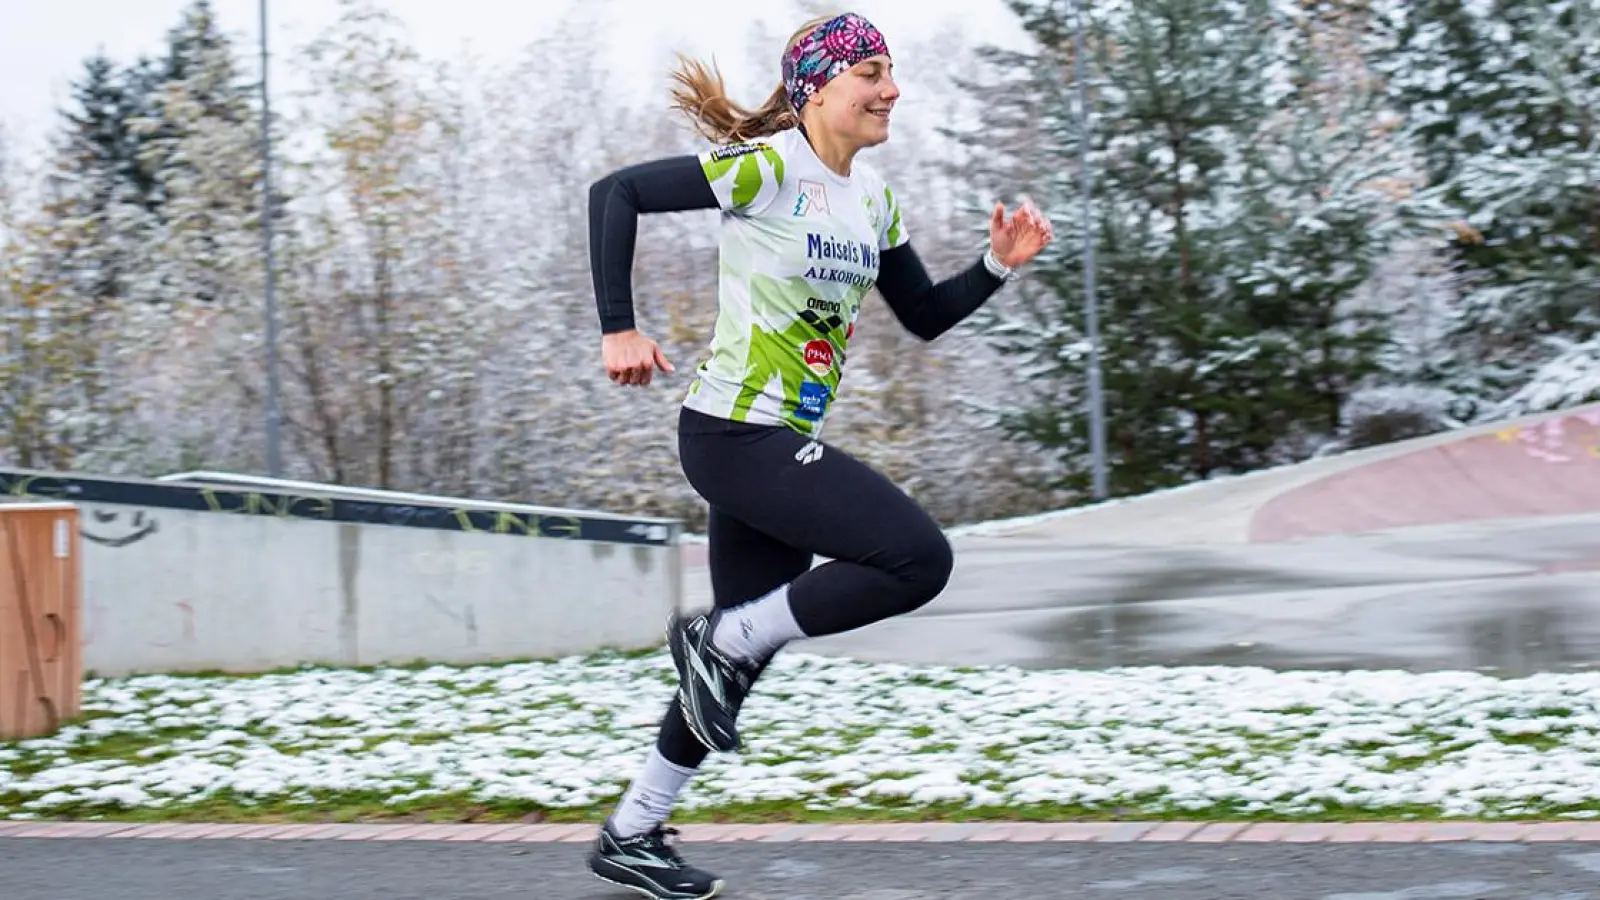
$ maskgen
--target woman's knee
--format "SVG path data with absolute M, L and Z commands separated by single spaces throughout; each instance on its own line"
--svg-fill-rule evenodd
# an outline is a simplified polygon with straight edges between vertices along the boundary
M 904 604 L 907 612 L 920 608 L 933 600 L 945 589 L 953 571 L 954 557 L 950 542 L 941 530 L 935 527 L 918 534 L 916 538 L 905 545 L 901 551 L 901 563 L 897 573 L 905 584 Z

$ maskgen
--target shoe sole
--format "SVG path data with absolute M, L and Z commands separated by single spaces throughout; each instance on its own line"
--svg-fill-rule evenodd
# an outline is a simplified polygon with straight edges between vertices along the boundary
M 671 654 L 680 678 L 680 685 L 677 698 L 680 710 L 691 733 L 700 743 L 713 752 L 733 752 L 739 749 L 737 738 L 732 746 L 725 747 L 712 740 L 698 722 L 692 710 L 693 705 L 687 695 L 695 677 L 686 662 L 679 661 L 689 652 L 679 636 L 678 629 L 674 627 L 679 620 L 675 616 L 669 618 L 665 631 Z
M 613 879 L 591 869 L 591 875 L 603 882 L 633 891 L 656 900 L 662 900 L 662 895 L 646 888 Z M 708 900 L 717 896 L 725 886 L 725 880 L 718 879 L 713 882 L 709 892 L 697 895 L 678 895 L 671 900 Z

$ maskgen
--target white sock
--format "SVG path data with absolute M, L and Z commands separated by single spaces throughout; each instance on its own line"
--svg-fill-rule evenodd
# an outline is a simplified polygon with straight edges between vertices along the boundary
M 612 827 L 618 836 L 625 838 L 646 832 L 666 821 L 678 796 L 694 774 L 694 770 L 675 765 L 663 757 L 658 748 L 652 747 L 642 772 L 625 793 L 612 816 Z
M 721 611 L 712 639 L 713 646 L 731 658 L 744 662 L 755 662 L 767 659 L 788 642 L 806 637 L 794 618 L 789 601 L 787 584 L 762 597 Z

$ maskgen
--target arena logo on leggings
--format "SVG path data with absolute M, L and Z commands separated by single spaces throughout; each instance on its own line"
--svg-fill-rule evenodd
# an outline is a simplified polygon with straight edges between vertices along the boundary
M 795 460 L 803 465 L 808 465 L 820 459 L 824 452 L 824 445 L 814 439 L 806 443 L 801 449 L 794 454 Z

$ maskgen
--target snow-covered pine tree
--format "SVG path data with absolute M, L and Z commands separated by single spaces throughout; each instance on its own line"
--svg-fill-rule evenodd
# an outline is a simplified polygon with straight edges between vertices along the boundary
M 206 0 L 196 0 L 169 37 L 173 49 L 165 80 L 157 86 L 149 104 L 154 114 L 134 119 L 132 131 L 143 139 L 143 160 L 157 186 L 159 212 L 149 248 L 148 297 L 170 305 L 256 303 L 260 279 L 261 232 L 259 223 L 261 178 L 259 136 L 250 85 L 243 79 L 231 38 L 223 33 Z
M 160 167 L 156 155 L 158 151 L 153 145 L 156 135 L 149 132 L 134 129 L 131 124 L 138 119 L 159 119 L 160 86 L 167 80 L 163 74 L 167 66 L 147 56 L 141 56 L 134 63 L 120 69 L 120 89 L 117 93 L 117 117 L 123 124 L 126 143 L 126 176 L 147 212 L 154 213 L 158 210 L 162 196 L 162 187 L 155 174 Z
M 1494 412 L 1495 416 L 1517 416 L 1569 408 L 1582 404 L 1600 402 L 1600 335 L 1580 342 L 1557 340 L 1557 353 L 1547 362 L 1538 368 L 1518 390 L 1499 404 Z
M 256 470 L 262 469 L 261 406 L 251 378 L 259 373 L 263 272 L 260 222 L 261 178 L 258 117 L 253 104 L 255 86 L 246 79 L 236 49 L 206 0 L 197 0 L 181 12 L 179 22 L 169 31 L 167 57 L 159 61 L 145 59 L 127 71 L 126 106 L 135 112 L 128 126 L 147 185 L 142 191 L 144 213 L 128 263 L 128 298 L 122 327 L 123 388 L 139 397 L 138 425 L 122 431 L 123 438 L 139 443 L 142 469 L 158 472 L 201 465 Z
M 1541 364 L 1600 331 L 1600 134 L 1593 114 L 1600 100 L 1600 0 L 1560 0 L 1532 3 L 1519 0 L 1390 0 L 1376 5 L 1370 55 L 1385 78 L 1389 96 L 1421 131 L 1430 176 L 1465 213 L 1452 248 L 1466 278 L 1465 291 L 1451 310 L 1450 355 L 1435 380 L 1455 390 L 1478 397 L 1478 415 L 1494 415 L 1494 404 L 1522 386 Z
M 1112 494 L 1130 494 L 1206 476 L 1227 463 L 1218 431 L 1250 396 L 1218 392 L 1238 368 L 1257 365 L 1252 355 L 1218 352 L 1251 333 L 1223 269 L 1236 264 L 1215 204 L 1232 152 L 1265 115 L 1271 34 L 1266 1 L 1158 0 L 1152 3 L 1099 5 L 1084 10 L 1092 126 L 1088 150 L 1095 194 L 1093 222 Z M 1063 483 L 1084 492 L 1088 482 L 1083 270 L 1079 151 L 1083 139 L 1076 101 L 1072 13 L 1055 3 L 1015 0 L 1011 5 L 1040 47 L 1034 54 L 989 53 L 1003 82 L 988 88 L 992 104 L 974 136 L 975 149 L 994 145 L 995 180 L 1029 185 L 1057 222 L 1057 244 L 1039 260 L 1026 299 L 995 310 L 987 331 L 1001 349 L 1025 362 L 1020 395 L 1005 423 L 1012 432 L 1057 451 Z M 1011 166 L 998 162 L 1009 153 L 1018 158 Z
M 1431 209 L 1404 210 L 1403 158 L 1390 155 L 1405 143 L 1343 67 L 1335 80 L 1318 47 L 1327 23 L 1307 23 L 1305 4 L 1240 0 L 1154 0 L 1149 3 L 1100 5 L 1085 11 L 1093 125 L 1089 151 L 1095 196 L 1093 226 L 1112 494 L 1135 493 L 1302 456 L 1338 431 L 1343 397 L 1379 368 L 1384 323 L 1348 303 L 1399 234 L 1425 226 Z M 1078 114 L 1072 61 L 1073 20 L 1056 4 L 1017 0 L 1012 4 L 1041 47 L 1035 54 L 989 54 L 1008 79 L 985 89 L 992 105 L 975 140 L 1007 148 L 989 161 L 995 177 L 1030 180 L 1057 222 L 1057 245 L 1041 262 L 1021 313 L 994 315 L 988 332 L 997 345 L 1025 362 L 1025 380 L 1006 423 L 1014 433 L 1058 451 L 1064 481 L 1082 492 L 1088 480 L 1083 273 Z
M 1252 136 L 1240 145 L 1237 171 L 1228 179 L 1221 208 L 1234 210 L 1235 226 L 1227 240 L 1239 242 L 1223 277 L 1234 285 L 1255 333 L 1220 349 L 1269 360 L 1276 374 L 1262 382 L 1250 371 L 1229 392 L 1257 392 L 1259 399 L 1233 444 L 1232 469 L 1247 469 L 1304 457 L 1341 439 L 1351 395 L 1366 386 L 1392 386 L 1409 373 L 1391 370 L 1399 360 L 1392 350 L 1394 308 L 1369 303 L 1366 288 L 1401 243 L 1441 238 L 1453 213 L 1436 190 L 1428 190 L 1415 159 L 1415 134 L 1384 105 L 1364 67 L 1359 50 L 1359 26 L 1347 4 L 1330 0 L 1284 0 L 1275 7 L 1277 41 L 1268 113 Z
M 125 296 L 130 265 L 137 256 L 127 244 L 142 221 L 141 171 L 128 119 L 129 100 L 126 80 L 120 76 L 113 61 L 101 54 L 86 60 L 84 76 L 72 88 L 73 106 L 62 111 L 63 126 L 57 141 L 52 189 L 66 219 L 62 224 L 73 233 L 70 267 L 77 291 L 99 302 L 112 303 Z

